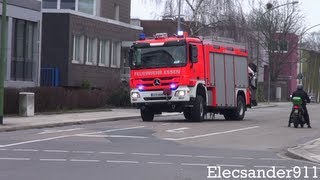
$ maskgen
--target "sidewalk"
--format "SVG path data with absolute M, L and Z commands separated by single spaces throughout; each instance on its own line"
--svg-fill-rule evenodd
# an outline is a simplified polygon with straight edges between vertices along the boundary
M 320 138 L 313 140 L 301 145 L 296 146 L 298 147 L 289 148 L 288 151 L 291 155 L 311 161 L 316 163 L 320 163 Z

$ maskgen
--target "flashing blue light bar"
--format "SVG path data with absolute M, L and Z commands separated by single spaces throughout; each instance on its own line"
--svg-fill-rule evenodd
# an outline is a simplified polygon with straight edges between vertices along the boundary
M 139 85 L 138 87 L 138 91 L 139 89 L 140 91 L 144 89 L 144 86 L 143 85 Z
M 176 84 L 172 84 L 171 83 L 170 88 L 173 89 L 177 88 L 177 85 Z
M 146 35 L 144 33 L 140 33 L 139 36 L 139 40 L 145 40 L 146 39 Z

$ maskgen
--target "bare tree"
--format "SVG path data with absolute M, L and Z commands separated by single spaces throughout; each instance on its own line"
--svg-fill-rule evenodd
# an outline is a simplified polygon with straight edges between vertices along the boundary
M 313 32 L 304 39 L 303 46 L 304 48 L 316 51 L 320 51 L 320 31 L 316 32 Z

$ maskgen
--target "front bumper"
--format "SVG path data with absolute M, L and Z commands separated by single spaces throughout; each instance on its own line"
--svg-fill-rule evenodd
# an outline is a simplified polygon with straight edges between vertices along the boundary
M 132 89 L 130 93 L 130 95 L 131 103 L 136 104 L 145 103 L 143 104 L 150 103 L 158 103 L 177 102 L 189 102 L 192 97 L 190 92 L 191 92 L 189 88 L 185 86 L 181 86 L 183 87 L 180 87 L 175 90 L 171 90 L 171 94 L 170 95 L 166 95 L 165 96 L 164 91 L 140 91 L 137 89 Z

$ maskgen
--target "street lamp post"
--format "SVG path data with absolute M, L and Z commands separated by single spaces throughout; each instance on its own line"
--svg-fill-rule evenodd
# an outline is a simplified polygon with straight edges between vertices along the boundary
M 267 6 L 267 11 L 265 12 L 259 17 L 258 21 L 260 24 L 260 22 L 265 15 L 271 11 L 280 7 L 292 4 L 293 5 L 299 3 L 299 1 L 295 1 L 291 2 L 283 4 L 273 7 L 274 6 L 270 3 L 269 3 L 265 6 Z M 268 78 L 268 104 L 270 103 L 270 99 L 271 83 L 271 75 L 270 71 L 271 67 L 270 68 L 270 63 L 269 61 Z M 259 70 L 259 53 L 260 49 L 259 51 L 260 43 L 260 29 L 258 29 L 258 45 L 257 50 L 258 48 L 257 55 L 257 64 Z
M 178 21 L 177 28 L 177 32 L 181 31 L 181 0 L 179 0 L 178 5 Z
M 7 36 L 6 38 L 7 22 L 6 18 L 7 20 L 6 14 L 7 16 L 7 10 L 6 6 L 7 4 L 7 0 L 3 0 L 2 3 L 2 9 L 1 28 L 1 40 L 0 63 L 0 125 L 3 124 L 4 106 L 4 77 L 5 71 L 6 53 L 6 42 Z

